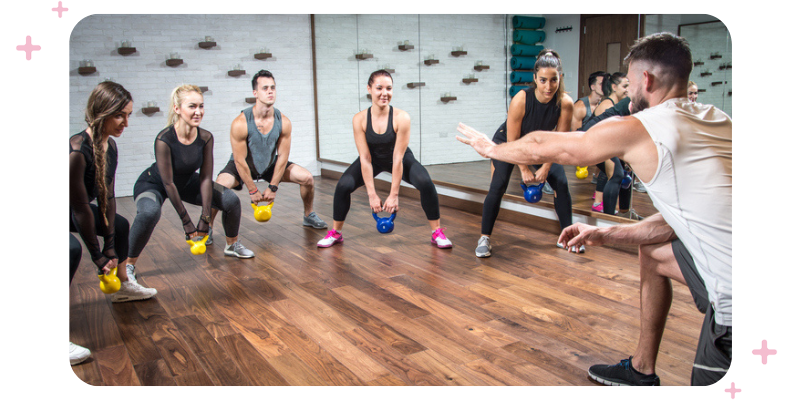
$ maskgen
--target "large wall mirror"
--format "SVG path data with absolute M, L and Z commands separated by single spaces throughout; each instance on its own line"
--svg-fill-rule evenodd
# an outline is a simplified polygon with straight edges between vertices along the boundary
M 408 112 L 411 117 L 411 137 L 409 147 L 438 183 L 463 186 L 479 190 L 488 190 L 491 174 L 489 161 L 482 159 L 470 148 L 455 140 L 457 123 L 463 122 L 491 136 L 505 119 L 512 94 L 528 83 L 511 74 L 526 71 L 513 60 L 520 33 L 513 15 L 313 15 L 312 22 L 316 91 L 319 160 L 348 165 L 357 158 L 352 129 L 352 116 L 371 105 L 366 88 L 370 73 L 379 69 L 389 70 L 393 74 L 394 90 L 392 105 Z M 628 47 L 637 37 L 657 32 L 668 31 L 685 36 L 691 45 L 696 64 L 692 77 L 701 90 L 698 101 L 713 104 L 731 115 L 731 49 L 730 36 L 723 23 L 710 16 L 698 15 L 545 15 L 526 16 L 542 18 L 544 25 L 531 30 L 540 31 L 541 41 L 529 45 L 555 49 L 561 56 L 564 66 L 564 79 L 567 91 L 574 100 L 586 95 L 585 71 L 612 68 L 619 69 Z M 575 209 L 590 210 L 595 189 L 589 178 L 577 179 L 574 166 L 565 166 Z M 646 193 L 633 192 L 633 206 L 643 217 L 656 212 Z M 586 43 L 580 32 L 593 29 L 608 35 L 592 34 L 596 42 Z M 512 184 L 506 193 L 521 195 L 520 186 Z

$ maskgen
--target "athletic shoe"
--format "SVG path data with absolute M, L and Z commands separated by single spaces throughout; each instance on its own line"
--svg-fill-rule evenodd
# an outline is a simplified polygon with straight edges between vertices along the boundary
M 325 248 L 333 246 L 335 244 L 343 242 L 343 235 L 335 230 L 330 230 L 323 239 L 318 242 L 317 245 L 319 247 Z
M 584 253 L 585 251 L 585 247 L 586 246 L 582 245 L 578 248 L 577 247 L 577 252 L 575 246 L 572 246 L 571 251 L 577 253 Z M 557 247 L 563 249 L 564 247 L 561 243 L 557 243 Z
M 646 375 L 639 372 L 634 369 L 631 364 L 631 358 L 621 360 L 619 364 L 613 365 L 595 365 L 589 368 L 588 373 L 591 378 L 605 385 L 612 386 L 660 386 L 660 378 L 655 374 Z
M 598 176 L 599 175 L 593 174 L 592 177 L 591 184 L 597 184 Z
M 637 214 L 635 210 L 632 208 L 628 211 L 617 215 L 620 217 L 629 219 L 634 220 L 643 220 L 644 218 Z
M 603 213 L 604 212 L 603 203 L 601 202 L 599 203 L 594 203 L 591 208 L 592 211 Z
M 254 258 L 254 253 L 248 249 L 238 240 L 236 242 L 230 245 L 226 245 L 223 252 L 225 256 L 231 256 L 241 258 Z
M 638 181 L 634 182 L 632 186 L 633 190 L 634 190 L 641 193 L 646 193 L 647 191 L 643 184 L 640 181 L 636 180 Z
M 90 357 L 91 353 L 88 349 L 70 342 L 69 345 L 69 351 L 70 365 L 75 365 L 79 364 L 83 362 Z
M 491 249 L 490 238 L 487 236 L 482 236 L 479 240 L 477 248 L 475 250 L 475 255 L 480 258 L 485 258 L 491 256 Z
M 126 268 L 128 279 L 134 282 L 138 282 L 136 278 L 135 270 L 135 266 L 127 263 Z
M 213 229 L 209 227 L 208 235 L 207 235 L 208 237 L 205 243 L 206 245 L 210 245 L 213 244 L 213 239 L 212 237 Z
M 554 192 L 552 188 L 549 184 L 548 182 L 545 182 L 543 189 L 543 192 L 547 194 L 554 194 Z
M 122 283 L 119 290 L 111 295 L 111 302 L 124 302 L 149 299 L 157 294 L 157 290 L 153 288 L 146 288 L 134 281 L 130 280 Z
M 439 248 L 452 248 L 452 242 L 445 236 L 444 232 L 444 228 L 439 228 L 432 233 L 431 244 L 435 245 Z
M 309 226 L 315 229 L 324 229 L 328 227 L 327 223 L 320 219 L 315 212 L 311 212 L 308 216 L 303 217 L 303 226 Z

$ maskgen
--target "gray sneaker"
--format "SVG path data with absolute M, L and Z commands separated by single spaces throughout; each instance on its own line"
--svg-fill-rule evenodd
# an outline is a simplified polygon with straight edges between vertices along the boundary
M 645 219 L 636 213 L 636 212 L 632 207 L 629 211 L 622 213 L 621 213 L 616 216 L 633 220 L 641 220 Z
M 634 190 L 641 193 L 646 193 L 647 191 L 643 184 L 639 181 L 638 180 L 634 182 L 632 186 L 633 190 Z
M 491 257 L 491 249 L 490 238 L 487 236 L 482 236 L 479 240 L 478 245 L 475 251 L 476 256 L 482 258 Z
M 129 279 L 128 281 L 122 283 L 119 290 L 111 295 L 111 302 L 124 302 L 149 299 L 150 298 L 157 294 L 157 290 L 153 288 L 145 288 L 136 282 Z
M 238 239 L 237 242 L 226 246 L 223 253 L 227 256 L 232 256 L 240 258 L 254 258 L 254 253 L 248 249 L 244 247 Z
M 312 211 L 309 215 L 303 218 L 303 226 L 309 226 L 315 229 L 325 229 L 329 226 L 315 214 L 317 213 Z
M 208 237 L 205 243 L 206 245 L 210 245 L 213 244 L 213 238 L 212 236 L 213 230 L 210 226 L 209 228 L 208 235 L 207 235 Z
M 543 192 L 547 194 L 554 194 L 554 191 L 548 182 L 545 182 L 543 189 Z

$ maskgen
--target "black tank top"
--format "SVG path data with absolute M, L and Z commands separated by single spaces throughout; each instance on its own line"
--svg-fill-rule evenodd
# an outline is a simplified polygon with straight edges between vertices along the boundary
M 365 135 L 367 144 L 369 149 L 372 160 L 392 161 L 397 136 L 393 126 L 393 107 L 390 105 L 387 127 L 385 133 L 381 134 L 377 134 L 372 127 L 371 114 L 371 106 L 367 111 L 367 119 Z M 411 151 L 407 147 L 406 152 Z
M 156 142 L 161 141 L 167 144 L 170 153 L 173 181 L 178 187 L 185 185 L 195 172 L 202 166 L 204 159 L 204 148 L 212 140 L 212 134 L 208 131 L 198 127 L 198 132 L 195 141 L 190 144 L 184 144 L 179 141 L 174 126 L 169 126 L 160 132 L 156 138 Z M 156 161 L 149 169 L 148 182 L 163 184 Z M 156 148 L 156 157 L 159 157 L 157 146 Z
M 537 100 L 535 94 L 535 88 L 529 88 L 524 90 L 526 94 L 525 112 L 521 124 L 520 138 L 531 132 L 536 131 L 553 131 L 557 126 L 560 116 L 561 108 L 555 96 L 547 103 L 542 103 Z M 503 143 L 507 141 L 506 128 L 506 122 L 504 122 L 494 136 L 493 141 L 497 143 Z

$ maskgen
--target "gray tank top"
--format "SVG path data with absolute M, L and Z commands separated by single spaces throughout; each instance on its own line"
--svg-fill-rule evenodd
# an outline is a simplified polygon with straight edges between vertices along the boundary
M 276 144 L 282 130 L 282 119 L 280 111 L 274 108 L 274 121 L 272 129 L 266 134 L 262 134 L 258 129 L 254 119 L 253 111 L 253 107 L 242 110 L 246 118 L 248 133 L 248 152 L 247 157 L 248 165 L 256 168 L 253 172 L 259 175 L 263 174 L 267 169 L 273 165 L 276 159 Z
M 576 101 L 583 101 L 584 105 L 586 109 L 586 113 L 581 125 L 585 125 L 593 116 L 593 112 L 590 105 L 589 101 L 589 97 L 587 96 L 588 97 L 581 98 Z

